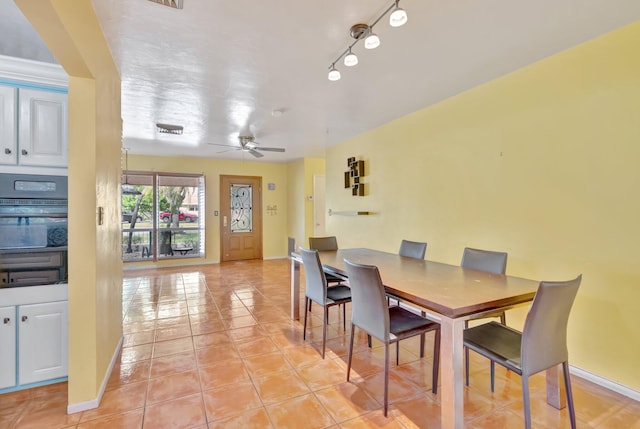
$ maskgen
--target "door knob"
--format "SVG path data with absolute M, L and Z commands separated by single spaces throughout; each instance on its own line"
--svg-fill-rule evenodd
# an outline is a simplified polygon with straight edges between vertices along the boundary
M 26 149 L 22 149 L 21 153 L 23 154 L 21 155 L 28 155 L 28 151 Z
M 4 154 L 10 155 L 12 153 L 11 149 L 7 148 L 5 148 L 4 152 L 6 153 Z
M 28 321 L 28 316 L 24 315 L 26 316 L 22 316 L 21 320 L 23 321 L 21 322 L 25 322 Z
M 6 324 L 10 324 L 11 320 L 9 317 L 5 317 L 3 321 L 5 325 Z

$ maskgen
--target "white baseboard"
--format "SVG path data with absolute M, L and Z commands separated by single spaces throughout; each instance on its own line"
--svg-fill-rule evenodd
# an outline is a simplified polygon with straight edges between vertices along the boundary
M 570 372 L 571 374 L 589 381 L 593 383 L 630 398 L 637 401 L 640 401 L 640 391 L 635 390 L 616 382 L 610 380 L 585 370 L 574 366 L 570 364 Z
M 111 360 L 107 371 L 104 377 L 99 391 L 97 397 L 91 400 L 73 404 L 68 404 L 67 409 L 67 414 L 71 414 L 80 412 L 92 409 L 98 408 L 110 377 L 114 366 L 116 362 L 123 343 L 123 337 L 121 337 L 115 350 Z

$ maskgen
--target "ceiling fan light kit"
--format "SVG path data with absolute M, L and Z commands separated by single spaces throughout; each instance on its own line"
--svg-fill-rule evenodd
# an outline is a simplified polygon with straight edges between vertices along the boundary
M 376 49 L 380 44 L 380 38 L 373 31 L 373 27 L 384 17 L 390 12 L 389 23 L 391 27 L 398 27 L 404 25 L 408 19 L 406 11 L 399 7 L 399 0 L 394 0 L 392 4 L 371 24 L 364 24 L 360 23 L 353 25 L 350 29 L 350 36 L 355 39 L 329 66 L 328 79 L 333 82 L 341 79 L 341 72 L 334 67 L 343 58 L 344 65 L 348 67 L 354 66 L 358 64 L 358 56 L 352 52 L 352 48 L 361 40 L 364 39 L 364 45 L 365 49 Z

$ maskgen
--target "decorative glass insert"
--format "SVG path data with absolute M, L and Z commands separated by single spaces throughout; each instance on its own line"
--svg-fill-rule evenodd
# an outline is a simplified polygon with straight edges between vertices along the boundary
M 251 232 L 252 230 L 252 186 L 243 184 L 232 184 L 230 193 L 231 203 L 231 220 L 230 229 L 232 233 Z

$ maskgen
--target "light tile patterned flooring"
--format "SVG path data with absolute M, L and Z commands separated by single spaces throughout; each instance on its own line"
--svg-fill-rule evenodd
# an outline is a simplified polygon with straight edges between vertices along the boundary
M 387 419 L 382 415 L 383 350 L 379 343 L 368 349 L 365 335 L 358 334 L 351 382 L 346 382 L 346 350 L 349 336 L 343 332 L 340 311 L 331 309 L 326 359 L 322 360 L 319 353 L 322 333 L 321 308 L 315 305 L 307 341 L 303 341 L 301 323 L 289 321 L 289 260 L 272 260 L 229 263 L 205 266 L 127 272 L 124 281 L 124 345 L 99 408 L 71 415 L 66 415 L 67 383 L 0 395 L 0 428 L 76 428 L 80 429 L 117 428 L 370 428 L 439 428 L 439 396 L 431 393 L 431 354 L 432 334 L 428 337 L 424 360 L 418 357 L 418 340 L 408 340 L 401 343 L 401 361 L 399 366 L 392 364 L 390 380 L 390 411 Z M 471 385 L 464 392 L 465 428 L 523 428 L 520 377 L 497 368 L 495 395 L 490 393 L 487 361 L 472 353 Z M 640 428 L 640 404 L 574 376 L 573 381 L 578 427 L 603 429 Z M 568 413 L 548 406 L 545 400 L 544 375 L 532 378 L 532 411 L 534 428 L 569 428 Z

